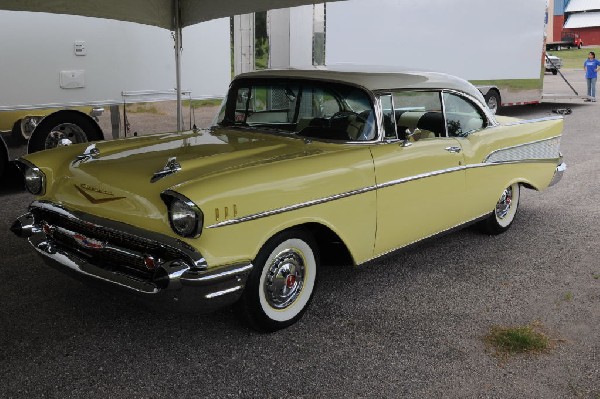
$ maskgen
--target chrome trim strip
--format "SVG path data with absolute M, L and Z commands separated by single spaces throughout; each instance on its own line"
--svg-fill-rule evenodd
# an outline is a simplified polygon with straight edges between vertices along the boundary
M 240 285 L 234 287 L 220 291 L 214 292 L 215 293 L 210 293 L 205 295 L 205 298 L 210 299 L 212 299 L 218 297 L 235 292 L 240 290 L 244 287 Z
M 194 281 L 201 282 L 208 281 L 225 277 L 230 277 L 228 276 L 244 273 L 250 271 L 254 266 L 250 263 L 236 268 L 219 273 L 204 276 L 200 277 L 194 279 Z
M 480 163 L 454 167 L 402 178 L 379 184 L 321 198 L 275 209 L 256 213 L 238 218 L 223 221 L 205 227 L 208 229 L 233 225 L 287 212 L 322 204 L 344 198 L 366 193 L 371 191 L 406 183 L 413 181 L 441 175 L 449 173 L 459 172 L 463 170 L 493 166 L 506 165 L 524 163 L 556 163 L 559 157 L 554 158 L 542 158 L 522 159 L 492 162 L 485 161 Z M 539 140 L 510 147 L 503 148 L 490 153 L 486 158 L 487 161 L 495 152 L 506 150 L 543 142 L 551 140 L 560 139 L 560 135 L 546 139 Z
M 378 189 L 384 188 L 413 181 L 445 174 L 464 170 L 467 168 L 464 166 L 460 166 L 437 171 L 424 173 L 418 175 L 412 176 L 390 181 L 385 183 L 379 184 L 375 187 Z
M 363 264 L 371 261 L 391 253 L 410 246 L 417 243 L 428 239 L 445 233 L 477 221 L 486 217 L 490 213 L 489 212 L 479 216 L 441 231 L 422 238 L 418 239 L 406 244 L 387 251 L 369 259 L 359 264 Z
M 354 190 L 339 194 L 333 195 L 331 196 L 283 207 L 246 216 L 217 223 L 206 227 L 208 229 L 232 225 L 262 218 L 283 213 L 308 207 L 356 195 L 375 190 L 378 186 L 370 186 L 360 189 Z

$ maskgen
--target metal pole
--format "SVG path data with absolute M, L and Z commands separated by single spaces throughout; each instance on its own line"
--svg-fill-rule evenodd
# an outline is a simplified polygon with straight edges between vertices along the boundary
M 179 0 L 174 0 L 174 29 L 175 51 L 176 75 L 176 93 L 177 99 L 176 103 L 177 113 L 177 131 L 182 132 L 182 104 L 181 81 L 181 60 L 182 38 L 182 32 L 180 16 L 180 4 Z

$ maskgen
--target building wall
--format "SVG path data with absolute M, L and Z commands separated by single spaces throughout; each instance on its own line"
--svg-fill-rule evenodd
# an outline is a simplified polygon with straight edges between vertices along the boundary
M 553 26 L 552 39 L 548 39 L 547 41 L 560 41 L 561 39 L 561 35 L 564 23 L 565 22 L 565 18 L 564 14 L 560 15 L 555 15 L 553 18 Z
M 584 46 L 595 45 L 600 45 L 600 27 L 592 27 L 588 28 L 569 29 L 568 31 L 573 32 L 580 35 L 583 42 Z

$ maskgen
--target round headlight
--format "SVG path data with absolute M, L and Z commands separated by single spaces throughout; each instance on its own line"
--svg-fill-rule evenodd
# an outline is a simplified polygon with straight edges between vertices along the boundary
M 45 181 L 44 174 L 37 168 L 33 167 L 29 167 L 25 170 L 24 175 L 25 183 L 27 190 L 31 193 L 35 195 L 40 195 L 44 193 L 45 185 Z
M 176 198 L 170 203 L 169 216 L 172 228 L 178 234 L 185 237 L 193 237 L 199 234 L 203 217 L 187 202 Z

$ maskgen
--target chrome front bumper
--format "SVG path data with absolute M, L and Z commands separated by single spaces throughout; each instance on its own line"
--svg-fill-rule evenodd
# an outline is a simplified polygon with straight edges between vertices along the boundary
M 187 247 L 181 253 L 181 257 L 163 261 L 158 258 L 155 267 L 145 278 L 131 274 L 113 265 L 105 265 L 93 255 L 94 251 L 101 251 L 105 249 L 70 248 L 54 238 L 51 229 L 45 221 L 36 219 L 35 213 L 27 213 L 16 220 L 11 229 L 17 236 L 27 238 L 37 253 L 48 265 L 81 281 L 111 291 L 124 293 L 152 307 L 177 311 L 207 313 L 234 303 L 241 295 L 248 276 L 253 266 L 249 263 L 209 268 L 202 257 L 198 253 L 190 254 L 191 248 Z M 59 211 L 67 214 L 70 219 L 80 217 L 54 205 L 33 202 L 38 206 L 42 205 L 54 211 Z M 172 246 L 174 242 L 167 237 L 164 243 L 159 242 L 160 246 Z M 110 246 L 111 252 L 116 250 L 126 252 L 130 250 Z M 93 237 L 86 242 L 99 243 Z M 153 240 L 158 237 L 153 233 Z

